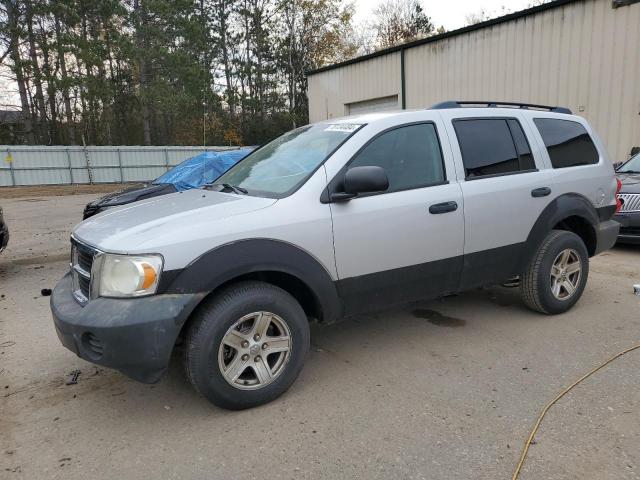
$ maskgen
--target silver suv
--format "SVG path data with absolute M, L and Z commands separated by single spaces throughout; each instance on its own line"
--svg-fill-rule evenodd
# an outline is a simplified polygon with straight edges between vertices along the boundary
M 351 315 L 499 283 L 518 277 L 524 303 L 534 310 L 550 315 L 565 312 L 579 300 L 587 281 L 590 257 L 614 245 L 620 225 L 611 219 L 617 207 L 615 173 L 601 141 L 585 120 L 564 109 L 527 105 L 448 102 L 427 110 L 363 115 L 327 121 L 298 128 L 257 149 L 210 186 L 120 206 L 82 222 L 73 230 L 71 270 L 55 287 L 50 303 L 57 332 L 62 344 L 88 361 L 117 369 L 135 380 L 156 383 L 166 370 L 175 345 L 181 345 L 188 378 L 199 392 L 216 405 L 235 410 L 255 406 L 277 398 L 292 384 L 302 368 L 310 343 L 309 319 L 326 324 Z

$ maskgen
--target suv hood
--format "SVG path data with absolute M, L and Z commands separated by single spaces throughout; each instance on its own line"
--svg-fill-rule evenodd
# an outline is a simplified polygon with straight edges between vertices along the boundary
M 164 244 L 163 238 L 181 231 L 193 234 L 200 230 L 210 231 L 212 224 L 225 218 L 241 215 L 265 208 L 276 203 L 275 199 L 236 195 L 197 189 L 156 197 L 131 204 L 112 208 L 86 220 L 76 226 L 72 233 L 75 238 L 102 250 L 115 253 L 151 253 Z
M 640 193 L 640 174 L 630 173 L 617 172 L 617 176 L 620 180 L 622 184 L 621 193 Z

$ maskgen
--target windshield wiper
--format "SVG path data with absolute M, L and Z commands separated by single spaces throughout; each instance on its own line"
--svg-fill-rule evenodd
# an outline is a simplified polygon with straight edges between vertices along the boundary
M 632 170 L 626 170 L 622 171 L 618 171 L 618 173 L 627 173 L 636 174 L 640 174 L 640 171 Z
M 232 185 L 227 183 L 215 183 L 207 186 L 210 187 L 221 186 L 225 189 L 231 190 L 233 193 L 244 195 L 248 193 L 248 192 L 245 188 L 237 186 Z
M 232 185 L 227 183 L 222 183 L 223 187 L 228 188 L 235 192 L 235 193 L 242 194 L 247 194 L 248 192 L 248 190 L 242 187 Z

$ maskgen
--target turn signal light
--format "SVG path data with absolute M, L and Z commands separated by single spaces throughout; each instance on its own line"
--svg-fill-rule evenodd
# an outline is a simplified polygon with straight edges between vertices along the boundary
M 144 273 L 144 277 L 141 288 L 145 290 L 149 288 L 156 282 L 157 276 L 155 269 L 147 263 L 142 263 L 142 268 Z

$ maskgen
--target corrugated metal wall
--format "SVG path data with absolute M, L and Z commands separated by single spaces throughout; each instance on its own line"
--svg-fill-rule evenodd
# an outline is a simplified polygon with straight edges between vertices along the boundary
M 400 53 L 394 53 L 315 75 L 308 77 L 309 105 L 309 115 L 312 122 L 324 119 L 345 116 L 348 112 L 347 105 L 351 103 L 396 95 L 400 93 Z
M 640 3 L 614 9 L 610 0 L 583 0 L 524 17 L 405 50 L 406 108 L 423 108 L 446 99 L 513 101 L 567 106 L 589 120 L 604 140 L 613 159 L 624 160 L 632 147 L 640 144 Z M 384 68 L 379 60 L 386 56 L 312 75 L 309 79 L 310 116 L 312 121 L 343 115 L 345 103 L 351 101 L 352 92 L 370 92 L 371 98 L 400 93 L 400 69 L 397 61 L 392 68 Z M 315 107 L 329 97 L 327 114 Z M 397 84 L 395 92 L 374 86 Z M 350 71 L 349 75 L 341 74 L 343 70 Z M 388 56 L 399 57 L 397 52 Z
M 231 147 L 215 147 L 111 146 L 102 147 L 92 146 L 84 148 L 80 146 L 5 146 L 0 146 L 0 186 L 55 184 L 101 183 L 112 183 L 146 181 L 154 179 L 166 172 L 169 168 L 176 165 L 186 159 L 206 151 L 217 151 L 229 149 Z

